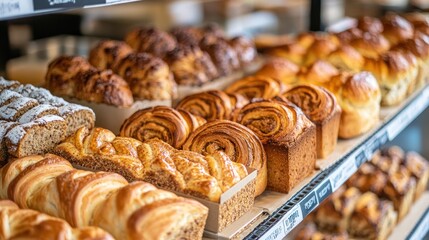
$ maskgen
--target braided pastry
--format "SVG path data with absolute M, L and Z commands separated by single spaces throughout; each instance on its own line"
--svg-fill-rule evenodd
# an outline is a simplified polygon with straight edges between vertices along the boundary
M 118 61 L 134 51 L 133 49 L 124 42 L 120 41 L 110 40 L 105 40 L 99 42 L 95 47 L 91 49 L 88 60 L 93 66 L 103 70 L 108 69 L 115 69 L 115 65 L 119 62 Z
M 170 193 L 165 196 L 164 191 L 155 188 L 149 184 L 141 182 L 130 184 L 118 174 L 102 172 L 95 173 L 87 171 L 73 169 L 68 161 L 60 157 L 48 154 L 44 156 L 34 156 L 17 159 L 9 163 L 1 169 L 0 176 L 2 188 L 0 192 L 3 199 L 7 197 L 15 202 L 21 207 L 35 209 L 53 216 L 61 217 L 75 227 L 81 227 L 95 225 L 110 231 L 116 239 L 143 239 L 149 237 L 155 239 L 167 239 L 173 236 L 178 238 L 189 239 L 201 238 L 204 224 L 207 214 L 207 209 L 199 203 L 192 200 L 184 199 Z M 164 198 L 154 197 L 160 194 L 164 194 Z
M 149 53 L 155 56 L 163 59 L 167 52 L 171 51 L 175 48 L 177 44 L 175 39 L 168 33 L 152 27 L 150 28 L 138 28 L 128 33 L 125 37 L 125 42 L 135 50 L 135 51 Z
M 253 76 L 249 76 L 239 80 L 234 83 L 225 89 L 225 93 L 237 93 L 241 94 L 251 100 L 252 99 L 257 98 L 270 99 L 282 93 L 286 90 L 286 86 L 279 80 L 261 75 L 257 75 Z
M 127 119 L 125 121 L 122 125 L 120 131 L 120 136 L 130 137 L 135 138 L 141 141 L 145 141 L 151 139 L 159 139 L 166 142 L 175 148 L 179 148 L 184 144 L 190 133 L 199 127 L 204 122 L 200 117 L 181 111 L 181 112 L 169 107 L 163 106 L 158 106 L 140 110 L 136 112 Z
M 304 113 L 316 126 L 317 137 L 316 141 L 317 145 L 317 154 L 319 158 L 324 158 L 332 152 L 336 146 L 341 112 L 341 109 L 336 100 L 335 96 L 324 88 L 313 85 L 298 85 L 284 93 L 283 96 L 288 100 L 298 106 Z
M 168 100 L 173 99 L 176 95 L 176 84 L 173 79 L 172 75 L 167 64 L 159 58 L 158 58 L 146 53 L 131 53 L 119 61 L 114 71 L 125 79 L 129 85 L 133 94 L 136 98 L 152 100 Z
M 267 182 L 267 173 L 266 171 L 267 165 L 265 152 L 261 143 L 261 142 L 253 132 L 247 128 L 237 123 L 226 120 L 214 120 L 203 125 L 191 134 L 183 146 L 183 150 L 188 150 L 200 153 L 204 155 L 213 155 L 220 151 L 225 153 L 232 161 L 240 163 L 248 167 L 258 170 L 258 174 L 256 180 L 256 187 L 255 196 L 260 195 L 265 189 Z
M 88 227 L 72 228 L 68 223 L 61 219 L 50 216 L 33 210 L 25 209 L 20 209 L 14 202 L 7 200 L 0 200 L 0 238 L 5 240 L 14 239 L 18 239 L 51 240 L 55 239 L 76 240 L 95 239 L 102 240 L 113 240 L 112 236 L 106 232 L 96 227 Z
M 285 192 L 289 192 L 293 186 L 297 184 L 314 170 L 316 158 L 316 130 L 314 124 L 309 120 L 305 116 L 295 105 L 279 100 L 262 100 L 255 101 L 243 107 L 238 113 L 235 118 L 236 121 L 253 131 L 259 138 L 264 145 L 268 161 L 268 188 L 276 191 Z

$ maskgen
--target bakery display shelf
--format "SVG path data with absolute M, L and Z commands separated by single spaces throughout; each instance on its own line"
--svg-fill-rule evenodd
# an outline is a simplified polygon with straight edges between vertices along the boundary
M 424 88 L 416 92 L 400 105 L 395 107 L 382 108 L 381 112 L 380 121 L 374 129 L 360 137 L 348 140 L 340 140 L 334 152 L 327 159 L 318 161 L 317 165 L 320 169 L 311 176 L 304 180 L 300 185 L 296 187 L 288 194 L 284 194 L 267 191 L 265 192 L 255 200 L 255 207 L 263 209 L 269 215 L 259 224 L 255 223 L 251 226 L 247 226 L 248 231 L 243 231 L 241 237 L 245 239 L 282 239 L 289 233 L 311 212 L 326 198 L 333 192 L 339 188 L 362 164 L 370 159 L 372 155 L 380 146 L 394 138 L 428 107 L 429 103 L 429 86 L 425 86 Z M 232 232 L 228 233 L 222 232 L 222 237 L 231 238 L 235 237 Z

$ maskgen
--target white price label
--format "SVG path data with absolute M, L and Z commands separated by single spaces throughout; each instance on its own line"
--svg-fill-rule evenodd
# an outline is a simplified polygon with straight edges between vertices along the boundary
M 5 17 L 9 17 L 22 14 L 28 14 L 32 12 L 33 12 L 33 4 L 31 0 L 0 0 L 0 19 Z
M 338 189 L 349 177 L 357 171 L 357 167 L 356 167 L 354 158 L 355 154 L 353 154 L 345 160 L 331 175 L 330 177 L 330 181 L 332 186 L 332 191 L 334 191 Z
M 267 240 L 278 240 L 283 239 L 286 235 L 284 230 L 282 221 L 279 221 L 274 227 L 270 228 L 271 229 L 260 238 Z
M 301 209 L 299 205 L 295 205 L 283 218 L 282 221 L 284 225 L 285 232 L 285 236 L 300 223 L 303 219 L 303 217 Z

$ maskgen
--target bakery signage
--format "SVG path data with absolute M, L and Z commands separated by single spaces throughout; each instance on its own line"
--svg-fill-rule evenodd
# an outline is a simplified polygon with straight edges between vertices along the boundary
M 59 8 L 80 7 L 98 4 L 105 4 L 107 0 L 33 0 L 34 10 L 39 10 L 50 9 Z
M 318 201 L 321 202 L 326 198 L 332 193 L 332 189 L 331 184 L 329 181 L 324 181 L 318 189 L 316 190 L 316 194 L 318 198 Z

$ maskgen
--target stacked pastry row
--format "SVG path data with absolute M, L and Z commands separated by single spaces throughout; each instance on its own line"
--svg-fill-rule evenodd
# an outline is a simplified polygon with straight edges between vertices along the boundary
M 410 152 L 406 154 L 398 147 L 392 147 L 376 153 L 370 163 L 366 163 L 338 190 L 317 209 L 312 218 L 319 230 L 342 235 L 347 231 L 350 236 L 354 238 L 375 239 L 386 239 L 396 223 L 405 217 L 409 210 L 413 202 L 417 200 L 426 189 L 429 177 L 429 166 L 428 162 L 415 152 Z M 303 230 L 299 239 L 313 239 L 308 235 L 313 227 L 310 226 Z
M 8 81 L 0 77 L 0 165 L 4 165 L 9 157 L 21 157 L 36 154 L 46 153 L 78 129 L 83 126 L 90 128 L 94 127 L 95 115 L 91 109 L 77 105 L 69 103 L 60 98 L 52 96 L 49 91 L 29 85 L 23 85 L 15 81 Z
M 64 220 L 44 214 L 34 210 L 26 209 L 21 209 L 13 202 L 9 200 L 0 200 L 0 238 L 4 240 L 18 239 L 39 240 L 45 240 L 60 239 L 69 240 L 73 239 L 78 240 L 87 240 L 91 239 L 108 240 L 113 240 L 112 236 L 100 228 L 84 226 L 86 227 L 73 228 Z
M 28 210 L 17 210 L 12 207 L 8 210 L 0 210 L 1 221 L 12 224 L 0 226 L 6 231 L 0 233 L 8 235 L 13 239 L 11 235 L 16 234 L 17 238 L 21 236 L 27 240 L 30 235 L 37 239 L 43 239 L 55 236 L 60 231 L 70 235 L 61 235 L 61 239 L 76 239 L 67 236 L 75 236 L 84 239 L 112 239 L 109 235 L 96 227 L 103 229 L 108 232 L 116 239 L 200 239 L 202 236 L 208 209 L 196 201 L 179 197 L 172 193 L 158 189 L 151 184 L 139 181 L 128 183 L 126 179 L 115 173 L 99 172 L 95 173 L 88 171 L 74 169 L 68 161 L 58 156 L 52 154 L 36 155 L 16 159 L 10 162 L 0 170 L 0 198 L 13 200 L 22 209 L 32 209 L 53 216 L 51 217 Z M 58 217 L 68 221 L 69 225 L 53 217 Z M 71 226 L 82 230 L 70 230 Z
M 125 38 L 125 42 L 110 40 L 101 41 L 90 52 L 88 61 L 81 57 L 63 56 L 57 58 L 49 64 L 46 78 L 47 87 L 55 94 L 75 97 L 79 99 L 122 107 L 127 107 L 133 104 L 133 98 L 147 100 L 173 100 L 177 94 L 176 84 L 183 85 L 199 86 L 222 76 L 228 75 L 252 62 L 256 57 L 256 51 L 252 42 L 242 37 L 227 39 L 222 31 L 217 27 L 198 28 L 190 27 L 183 27 L 172 30 L 171 34 L 154 28 L 139 28 L 129 33 Z

